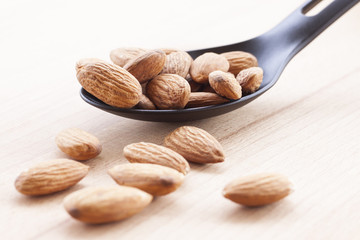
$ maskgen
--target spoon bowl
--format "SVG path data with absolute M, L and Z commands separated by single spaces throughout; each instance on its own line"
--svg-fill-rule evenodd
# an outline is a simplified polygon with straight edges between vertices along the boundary
M 242 51 L 249 52 L 257 58 L 259 66 L 263 69 L 264 73 L 263 82 L 258 90 L 237 100 L 222 104 L 203 107 L 171 110 L 159 110 L 127 109 L 119 108 L 107 105 L 92 95 L 82 88 L 80 94 L 83 100 L 91 105 L 113 114 L 128 118 L 147 121 L 169 122 L 188 121 L 208 118 L 227 113 L 243 106 L 254 100 L 272 87 L 276 83 L 287 64 L 295 55 L 330 25 L 358 2 L 360 0 L 335 0 L 315 16 L 304 15 L 322 0 L 308 0 L 277 25 L 269 31 L 255 38 L 242 42 L 224 46 L 197 50 L 187 51 L 194 59 L 206 52 L 211 52 L 220 53 L 232 51 Z

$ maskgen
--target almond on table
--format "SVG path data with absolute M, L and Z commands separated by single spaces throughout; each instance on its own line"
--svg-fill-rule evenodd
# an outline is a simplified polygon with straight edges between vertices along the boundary
M 157 196 L 165 195 L 170 193 L 176 190 L 183 182 L 185 175 L 172 168 L 167 167 L 155 164 L 141 163 L 129 163 L 127 164 L 121 164 L 114 167 L 108 170 L 108 174 L 120 185 L 135 187 L 147 192 L 152 195 Z
M 136 188 L 124 186 L 114 186 L 110 187 L 88 187 L 72 193 L 66 197 L 63 202 L 66 211 L 74 218 L 82 222 L 95 224 L 113 222 L 128 218 L 142 211 L 147 206 L 150 204 L 153 198 L 150 194 Z
M 224 196 L 234 202 L 247 206 L 253 207 L 266 205 L 280 200 L 284 198 L 291 193 L 292 189 L 292 185 L 286 176 L 280 174 L 274 173 L 259 173 L 261 174 L 256 174 L 242 177 L 234 180 L 225 186 L 223 193 Z
M 214 137 L 204 130 L 196 127 L 190 126 L 183 126 L 176 129 L 167 136 L 165 138 L 163 145 L 175 151 L 181 155 L 187 160 L 191 162 L 200 163 L 216 163 L 223 162 L 225 157 L 222 146 Z
M 188 163 L 184 158 L 184 157 L 179 154 L 171 149 L 163 146 L 151 143 L 143 142 L 136 143 L 130 144 L 125 147 L 123 151 L 126 158 L 129 162 L 134 163 L 145 163 L 156 164 L 172 168 L 184 174 L 186 174 L 190 171 L 190 167 Z
M 89 167 L 83 164 L 73 160 L 63 159 L 55 159 L 40 163 L 23 171 L 17 178 L 15 182 L 15 186 L 18 191 L 23 194 L 31 196 L 37 196 L 49 194 L 61 191 L 66 189 L 74 185 L 87 175 Z
M 93 158 L 99 155 L 102 150 L 102 146 L 97 138 L 91 134 L 83 130 L 76 128 L 70 128 L 60 132 L 56 137 L 55 141 L 60 150 L 66 154 L 70 157 L 76 160 L 88 160 Z

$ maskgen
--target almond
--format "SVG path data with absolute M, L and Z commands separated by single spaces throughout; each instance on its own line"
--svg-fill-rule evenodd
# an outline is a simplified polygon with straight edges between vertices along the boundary
M 124 186 L 115 186 L 113 187 L 88 187 L 75 192 L 69 195 L 64 199 L 63 204 L 66 210 L 73 218 L 86 223 L 104 223 L 118 221 L 132 216 L 141 211 L 151 203 L 153 197 L 149 194 L 145 192 L 135 188 Z
M 163 68 L 162 73 L 176 74 L 184 78 L 188 75 L 191 64 L 193 60 L 191 56 L 187 53 L 183 51 L 174 51 L 176 52 L 172 52 L 166 56 L 166 59 L 165 64 Z
M 151 101 L 156 105 L 158 109 L 179 109 L 184 108 L 188 101 L 189 97 L 191 91 L 189 83 L 182 77 L 175 74 L 162 74 L 157 76 L 148 83 L 146 87 L 146 92 Z
M 196 127 L 188 126 L 183 126 L 176 129 L 167 136 L 164 141 L 164 146 L 165 146 L 177 152 L 181 155 L 187 160 L 192 162 L 201 163 L 216 163 L 224 161 L 224 155 L 222 147 L 218 141 L 214 137 L 204 130 Z
M 247 69 L 243 70 L 238 74 L 236 78 L 238 82 L 241 86 L 244 94 L 250 94 L 258 90 L 262 82 L 263 78 L 263 70 L 259 67 L 252 67 Z
M 125 156 L 129 162 L 134 163 L 147 163 L 156 164 L 172 168 L 184 174 L 188 173 L 190 169 L 188 162 L 178 153 L 166 147 L 151 143 L 140 142 L 138 143 L 134 143 L 126 146 L 123 151 Z
M 133 75 L 140 83 L 144 83 L 158 75 L 162 70 L 164 66 L 166 58 L 166 56 L 164 52 L 160 50 L 152 50 L 146 52 L 131 60 L 124 66 L 124 70 L 125 69 Z
M 188 108 L 202 107 L 205 106 L 216 105 L 224 103 L 229 102 L 229 100 L 220 96 L 219 95 L 215 93 L 203 92 L 192 92 L 190 95 L 189 101 L 187 105 L 185 106 Z
M 109 175 L 115 180 L 118 184 L 128 186 L 135 187 L 155 196 L 165 195 L 170 193 L 174 191 L 182 184 L 184 179 L 184 175 L 176 170 L 171 168 L 155 164 L 139 163 L 131 163 L 125 164 L 118 165 L 108 170 Z
M 245 69 L 258 66 L 258 63 L 256 57 L 250 53 L 241 51 L 231 51 L 233 52 L 228 52 L 220 54 L 223 56 L 227 59 L 230 64 L 230 67 L 228 71 L 232 73 L 236 76 L 239 72 Z
M 136 105 L 140 100 L 142 92 L 141 90 L 141 86 L 135 77 L 119 66 L 102 62 L 91 62 L 93 63 L 88 63 L 77 69 L 77 79 L 84 89 L 105 103 L 112 106 L 123 108 L 130 108 Z
M 78 182 L 85 177 L 88 172 L 89 167 L 81 163 L 72 160 L 64 159 L 56 159 L 40 163 L 22 172 L 17 178 L 15 182 L 15 186 L 18 191 L 23 194 L 33 196 L 44 195 L 64 190 L 74 185 Z
M 60 132 L 56 137 L 55 141 L 60 150 L 72 158 L 78 160 L 87 160 L 95 157 L 99 155 L 102 150 L 102 146 L 97 138 L 91 134 L 83 130 L 75 128 L 70 128 Z
M 139 102 L 136 106 L 137 108 L 142 109 L 152 110 L 156 110 L 156 107 L 147 96 L 143 95 L 142 96 Z
M 110 53 L 110 58 L 114 64 L 119 65 L 117 66 L 123 67 L 126 63 L 144 53 L 148 50 L 140 48 L 139 48 L 119 48 L 112 50 Z
M 242 90 L 240 85 L 232 73 L 228 73 L 220 71 L 214 71 L 209 74 L 209 83 L 211 87 L 215 90 L 215 92 L 221 96 L 234 100 L 240 99 L 242 95 Z
M 293 185 L 289 181 L 286 176 L 274 173 L 261 173 L 242 177 L 235 180 L 231 182 L 225 187 L 223 191 L 223 195 L 230 200 L 243 205 L 252 207 L 256 206 L 260 206 L 272 203 L 277 201 L 287 196 L 292 191 L 291 187 Z
M 203 84 L 208 83 L 208 77 L 210 73 L 214 71 L 219 70 L 226 72 L 228 71 L 229 67 L 229 63 L 225 57 L 215 53 L 209 52 L 201 55 L 195 59 L 191 65 L 190 70 L 190 74 L 193 80 L 197 82 L 198 83 Z

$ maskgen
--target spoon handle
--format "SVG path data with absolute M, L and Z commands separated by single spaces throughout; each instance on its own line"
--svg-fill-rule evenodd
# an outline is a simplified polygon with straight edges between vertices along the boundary
M 262 35 L 259 40 L 266 40 L 265 44 L 267 48 L 279 48 L 281 45 L 281 51 L 290 59 L 314 39 L 323 31 L 346 12 L 352 7 L 360 1 L 360 0 L 335 0 L 327 6 L 320 12 L 313 16 L 306 16 L 305 13 L 321 1 L 322 0 L 311 0 L 307 1 L 271 30 Z

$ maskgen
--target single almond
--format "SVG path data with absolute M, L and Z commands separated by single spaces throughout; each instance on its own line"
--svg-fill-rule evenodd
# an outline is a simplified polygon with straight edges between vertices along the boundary
M 223 149 L 221 145 L 214 137 L 204 130 L 196 127 L 190 126 L 183 126 L 176 129 L 167 136 L 164 141 L 164 146 L 165 146 L 175 151 L 181 155 L 187 160 L 192 162 L 201 163 L 214 163 L 223 162 L 225 157 L 224 156 Z
M 172 168 L 167 167 L 155 164 L 139 163 L 131 163 L 125 164 L 118 165 L 108 170 L 108 173 L 118 184 L 128 186 L 135 187 L 155 196 L 159 196 L 168 194 L 174 191 L 182 184 L 184 179 L 184 175 L 176 170 Z
M 119 48 L 112 50 L 110 53 L 110 58 L 114 64 L 115 64 L 121 67 L 125 66 L 126 63 L 144 53 L 148 50 L 140 48 L 139 48 Z
M 201 107 L 205 106 L 216 105 L 224 103 L 229 102 L 229 100 L 220 96 L 219 95 L 215 93 L 203 92 L 192 92 L 190 95 L 189 101 L 187 105 L 186 104 L 186 108 L 190 108 Z
M 191 91 L 189 83 L 182 77 L 178 75 L 174 74 L 162 74 L 157 76 L 149 82 L 146 87 L 146 92 L 151 101 L 155 104 L 158 109 L 180 109 L 185 107 L 189 99 L 189 96 Z
M 261 173 L 242 177 L 232 181 L 224 188 L 223 193 L 224 196 L 232 201 L 243 205 L 252 207 L 266 205 L 280 200 L 287 196 L 291 192 L 292 188 L 291 189 L 292 184 L 291 183 L 286 176 L 274 173 Z
M 116 65 L 103 62 L 90 62 L 77 69 L 77 79 L 84 89 L 105 103 L 112 106 L 123 108 L 130 108 L 136 105 L 140 100 L 142 92 L 141 87 L 137 79 L 124 69 Z
M 221 96 L 225 97 L 232 100 L 236 100 L 241 98 L 242 94 L 242 90 L 240 85 L 233 74 L 231 73 L 224 72 L 220 71 L 214 71 L 209 74 L 209 83 L 211 87 L 215 90 L 215 92 Z
M 124 70 L 125 69 L 133 75 L 140 83 L 144 83 L 158 75 L 162 70 L 164 66 L 166 60 L 166 56 L 164 52 L 160 50 L 152 50 L 146 52 L 131 60 L 124 66 Z
M 166 59 L 165 64 L 163 68 L 162 73 L 176 74 L 184 78 L 188 75 L 191 64 L 193 60 L 192 58 L 187 52 L 183 51 L 174 51 L 176 52 L 172 52 L 166 56 Z
M 241 86 L 244 94 L 250 94 L 258 90 L 262 82 L 263 78 L 263 70 L 259 67 L 252 67 L 247 69 L 243 70 L 238 74 L 236 78 L 238 82 Z
M 209 52 L 201 55 L 194 60 L 191 65 L 190 70 L 190 74 L 192 79 L 198 83 L 203 84 L 208 83 L 208 78 L 210 73 L 217 70 L 227 72 L 229 68 L 229 63 L 225 57 L 215 53 Z
M 99 155 L 102 150 L 102 146 L 97 138 L 91 134 L 83 130 L 75 128 L 70 128 L 60 132 L 56 137 L 55 141 L 60 150 L 66 154 L 70 157 L 76 160 L 87 160 L 95 157 Z
M 40 163 L 22 172 L 17 178 L 15 182 L 15 186 L 18 191 L 23 194 L 32 196 L 36 196 L 49 194 L 64 190 L 78 183 L 81 179 L 85 177 L 88 172 L 89 167 L 83 164 L 73 160 L 63 159 L 56 159 Z
M 232 73 L 236 76 L 239 72 L 245 69 L 258 66 L 258 63 L 256 57 L 250 53 L 242 51 L 232 51 L 230 52 L 222 53 L 221 55 L 225 57 L 228 61 L 230 63 L 230 67 L 228 71 Z
M 135 143 L 125 146 L 123 151 L 125 156 L 129 162 L 134 163 L 145 163 L 156 164 L 172 168 L 184 174 L 188 174 L 190 167 L 188 163 L 181 155 L 174 151 L 166 147 L 151 143 L 143 142 Z
M 82 222 L 96 224 L 117 221 L 130 217 L 138 213 L 151 203 L 153 197 L 149 194 L 141 190 L 132 187 L 122 186 L 116 186 L 112 187 L 88 187 L 70 194 L 64 199 L 63 204 L 67 212 L 74 218 Z

